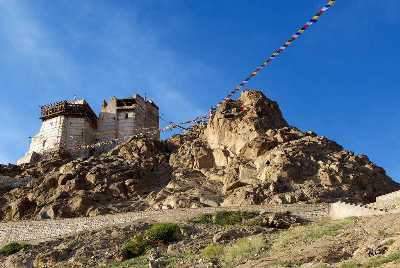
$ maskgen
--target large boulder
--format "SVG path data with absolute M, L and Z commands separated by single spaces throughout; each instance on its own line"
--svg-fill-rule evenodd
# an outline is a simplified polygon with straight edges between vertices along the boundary
M 216 150 L 227 150 L 237 155 L 245 144 L 254 139 L 263 135 L 268 129 L 278 129 L 289 125 L 284 119 L 277 103 L 266 98 L 262 92 L 258 91 L 244 91 L 237 101 L 231 100 L 226 100 L 218 107 L 215 113 L 210 120 L 205 131 L 206 139 L 211 149 Z

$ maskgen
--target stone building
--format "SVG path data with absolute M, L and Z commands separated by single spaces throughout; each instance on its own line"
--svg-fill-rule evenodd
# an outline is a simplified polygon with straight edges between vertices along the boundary
M 160 135 L 159 130 L 159 108 L 150 100 L 145 99 L 139 95 L 121 100 L 113 96 L 109 102 L 103 101 L 102 108 L 98 118 L 96 114 L 85 100 L 68 100 L 50 104 L 41 107 L 41 115 L 42 125 L 38 134 L 32 137 L 28 152 L 16 163 L 20 164 L 27 163 L 37 160 L 44 153 L 51 152 L 76 154 L 78 149 L 82 145 L 86 145 L 108 140 L 128 138 L 137 134 L 143 133 L 152 138 L 159 139 Z
M 105 140 L 128 137 L 138 134 L 140 132 L 148 132 L 150 137 L 159 139 L 159 132 L 153 130 L 159 130 L 159 108 L 150 100 L 145 99 L 139 95 L 135 95 L 134 97 L 123 99 L 118 99 L 113 96 L 109 102 L 103 101 L 100 115 L 98 119 L 98 138 L 100 141 Z

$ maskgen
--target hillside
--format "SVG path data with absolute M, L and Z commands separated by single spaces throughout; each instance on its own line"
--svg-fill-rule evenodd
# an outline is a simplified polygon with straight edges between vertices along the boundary
M 332 202 L 337 200 L 366 203 L 373 201 L 377 196 L 400 189 L 399 185 L 386 175 L 383 169 L 370 162 L 367 156 L 354 154 L 333 141 L 312 132 L 303 132 L 289 125 L 282 115 L 277 103 L 267 98 L 259 91 L 245 91 L 236 101 L 228 100 L 223 102 L 206 125 L 195 127 L 187 132 L 164 141 L 145 139 L 132 139 L 108 152 L 86 158 L 73 159 L 52 157 L 35 164 L 20 166 L 0 166 L 0 217 L 1 221 L 28 219 L 46 219 L 100 215 L 114 213 L 157 209 L 241 206 L 248 205 Z
M 307 220 L 285 213 L 273 213 L 263 210 L 250 212 L 242 210 L 241 214 L 224 212 L 212 214 L 212 219 L 205 214 L 182 216 L 182 212 L 171 211 L 158 219 L 177 223 L 179 227 L 177 240 L 166 244 L 159 243 L 157 248 L 149 249 L 142 255 L 127 259 L 123 255 L 132 239 L 148 232 L 156 226 L 154 221 L 146 219 L 127 224 L 106 227 L 45 241 L 32 242 L 23 250 L 10 256 L 0 255 L 0 267 L 112 267 L 116 268 L 129 267 L 244 267 L 309 267 L 314 268 L 383 267 L 398 267 L 400 263 L 399 224 L 399 215 L 389 215 L 367 218 L 351 218 L 338 221 L 334 221 L 323 218 L 314 218 Z M 163 226 L 175 226 L 170 224 Z

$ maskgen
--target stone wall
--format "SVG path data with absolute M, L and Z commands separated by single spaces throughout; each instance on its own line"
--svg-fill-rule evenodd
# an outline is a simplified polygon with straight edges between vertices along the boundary
M 124 138 L 148 131 L 148 128 L 159 129 L 159 112 L 157 107 L 150 101 L 145 99 L 138 95 L 136 95 L 132 98 L 124 99 L 118 99 L 114 97 L 107 103 L 106 101 L 103 102 L 102 109 L 98 121 L 98 129 L 97 136 L 99 140 L 108 140 L 118 138 Z M 150 137 L 159 139 L 159 132 L 157 132 Z M 127 102 L 123 104 L 125 100 Z
M 400 191 L 396 191 L 377 197 L 376 202 L 365 205 L 352 204 L 341 202 L 334 203 L 330 205 L 330 217 L 337 219 L 355 216 L 369 216 L 387 214 L 391 214 L 400 213 Z
M 76 148 L 81 145 L 88 144 L 95 142 L 95 130 L 87 118 L 82 118 L 66 117 L 64 120 L 64 124 L 62 134 L 63 132 L 63 138 L 61 146 L 67 151 L 73 153 Z
M 400 208 L 400 191 L 396 191 L 385 195 L 380 196 L 376 198 L 376 202 L 374 203 L 375 207 L 386 208 L 391 209 L 395 209 Z
M 395 191 L 397 192 L 393 192 L 385 195 L 380 196 L 376 198 L 376 202 L 383 202 L 387 201 L 400 200 L 400 191 Z
M 104 101 L 102 107 L 98 120 L 97 125 L 97 138 L 100 142 L 101 141 L 112 139 L 116 139 L 117 137 L 117 129 L 118 131 L 117 123 L 116 108 L 115 110 L 116 104 L 116 99 L 117 98 L 113 97 L 110 102 L 111 103 L 108 103 Z
M 387 211 L 380 209 L 370 207 L 361 205 L 345 203 L 343 202 L 337 202 L 332 204 L 331 203 L 329 210 L 329 216 L 333 219 L 342 219 L 350 217 L 372 216 L 379 215 L 383 215 L 388 213 Z

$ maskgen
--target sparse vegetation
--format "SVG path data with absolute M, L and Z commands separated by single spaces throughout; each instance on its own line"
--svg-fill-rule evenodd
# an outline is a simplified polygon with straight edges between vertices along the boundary
M 385 256 L 381 255 L 382 256 L 376 256 L 363 260 L 356 261 L 354 260 L 350 260 L 342 263 L 339 267 L 342 268 L 374 268 L 381 267 L 386 264 L 390 263 L 397 264 L 398 267 L 400 263 L 400 251 L 394 251 Z
M 121 263 L 116 263 L 110 266 L 112 268 L 128 268 L 132 267 L 139 268 L 147 268 L 149 267 L 148 262 L 148 258 L 145 256 L 139 256 L 125 261 Z M 109 267 L 108 265 L 107 267 Z
M 362 268 L 363 267 L 370 268 L 380 267 L 385 264 L 395 262 L 393 263 L 400 264 L 400 251 L 396 251 L 384 256 L 378 256 L 370 258 L 367 263 L 363 264 Z
M 224 248 L 222 245 L 216 244 L 212 243 L 214 244 L 210 244 L 205 248 L 203 250 L 202 255 L 207 259 L 212 261 L 219 260 L 223 257 L 224 253 Z
M 320 263 L 320 264 L 313 265 L 312 268 L 329 268 L 332 267 L 328 264 L 324 263 Z
M 199 216 L 192 220 L 194 223 L 207 224 L 215 224 L 223 226 L 230 225 L 240 224 L 244 222 L 244 221 L 255 217 L 259 214 L 255 212 L 245 211 L 219 211 L 213 214 L 203 214 Z
M 258 236 L 253 236 L 240 239 L 233 244 L 234 245 L 228 246 L 225 250 L 225 260 L 227 264 L 231 264 L 238 263 L 245 259 L 251 259 L 252 257 L 256 257 L 259 252 L 266 248 L 267 244 L 263 236 L 257 235 Z
M 17 242 L 12 242 L 8 244 L 7 244 L 1 248 L 0 249 L 0 254 L 3 254 L 7 256 L 14 254 L 22 250 L 27 250 L 29 247 L 29 245 L 25 244 L 15 243 Z
M 175 256 L 167 256 L 169 255 L 164 256 L 164 258 L 163 262 L 166 268 L 167 267 L 183 267 L 181 266 L 188 267 L 186 266 L 181 264 L 186 263 L 190 263 L 194 261 L 198 256 L 198 254 L 193 254 L 193 252 L 189 252 L 191 251 L 187 252 L 181 253 Z
M 210 244 L 205 248 L 203 250 L 202 255 L 208 260 L 216 262 L 224 262 L 226 266 L 230 267 L 241 262 L 241 261 L 251 259 L 258 256 L 258 255 L 262 250 L 267 248 L 267 243 L 262 235 L 258 235 L 256 236 L 252 236 L 240 239 L 231 245 L 225 247 L 219 244 Z
M 326 236 L 335 236 L 339 234 L 342 229 L 348 225 L 353 223 L 354 218 L 349 218 L 344 220 L 329 222 L 323 222 L 321 223 L 294 227 L 279 233 L 273 247 L 278 250 L 285 248 L 291 247 L 296 245 L 309 243 L 320 239 Z
M 354 261 L 347 261 L 343 263 L 340 266 L 340 268 L 358 268 L 362 266 L 358 263 Z

